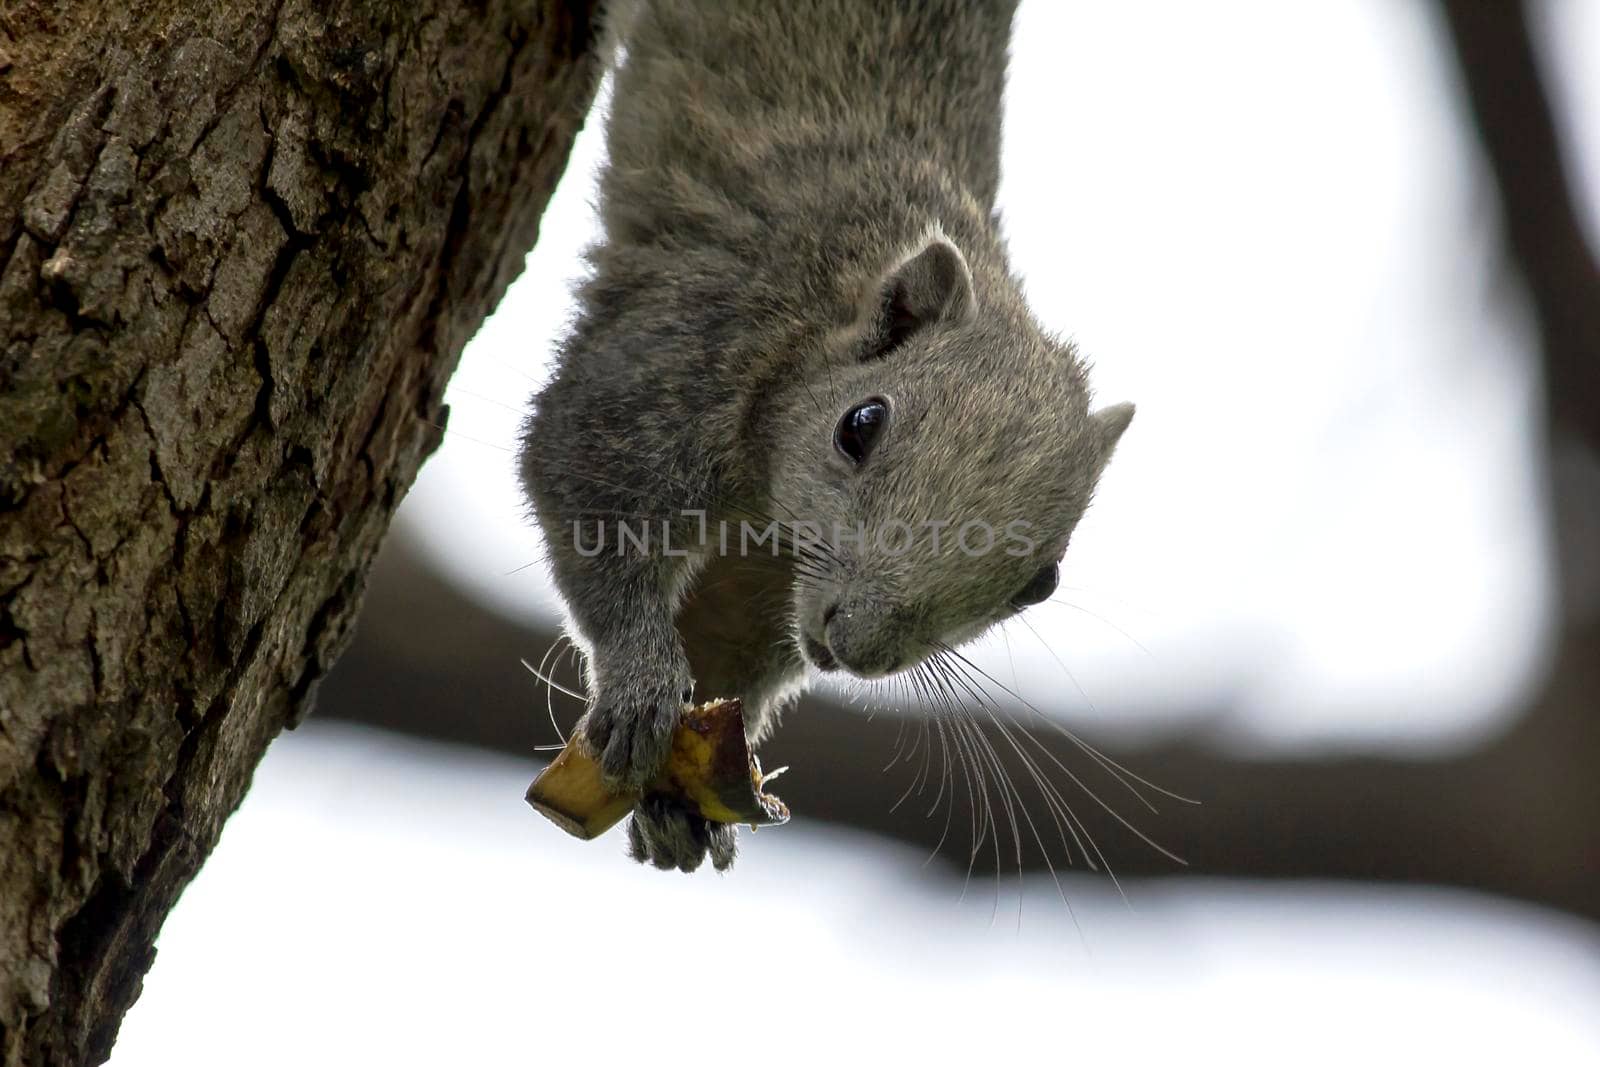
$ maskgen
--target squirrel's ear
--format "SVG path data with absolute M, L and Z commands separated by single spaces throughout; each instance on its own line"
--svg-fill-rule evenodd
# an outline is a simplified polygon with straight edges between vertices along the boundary
M 1101 470 L 1108 463 L 1117 443 L 1130 423 L 1136 410 L 1133 404 L 1125 402 L 1108 406 L 1092 413 L 1090 417 L 1095 426 L 1095 430 L 1101 446 Z
M 896 347 L 917 331 L 933 323 L 958 321 L 970 315 L 974 305 L 970 270 L 961 251 L 943 234 L 934 232 L 922 247 L 902 260 L 884 276 L 877 289 L 876 327 L 868 359 L 884 354 Z

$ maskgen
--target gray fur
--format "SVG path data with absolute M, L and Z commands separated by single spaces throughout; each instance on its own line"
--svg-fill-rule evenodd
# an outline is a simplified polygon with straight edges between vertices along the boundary
M 709 851 L 714 869 L 721 871 L 730 868 L 737 851 L 735 826 L 710 823 L 659 797 L 651 796 L 642 801 L 628 824 L 629 854 L 636 861 L 650 864 L 662 870 L 677 869 L 690 874 L 699 867 Z
M 582 728 L 609 778 L 636 786 L 657 775 L 684 699 L 740 696 L 757 742 L 807 676 L 806 641 L 819 643 L 856 675 L 875 676 L 916 663 L 938 642 L 959 644 L 1013 613 L 1010 600 L 1040 568 L 1059 558 L 1133 409 L 1123 404 L 1091 415 L 1085 372 L 1070 346 L 1045 334 L 1030 314 L 1007 263 L 994 212 L 1010 0 L 656 0 L 631 10 L 607 128 L 610 157 L 599 184 L 603 239 L 592 251 L 578 319 L 526 425 L 521 468 L 575 632 L 585 648 L 592 702 Z M 814 558 L 726 555 L 700 544 L 694 508 L 715 524 L 758 516 L 869 530 L 866 545 L 841 540 Z M 732 860 L 733 832 L 650 804 L 637 811 L 628 833 L 634 858 L 690 871 L 709 848 L 719 868 Z M 1038 542 L 1031 554 L 969 556 L 925 533 L 930 520 L 1028 523 Z M 847 409 L 870 396 L 888 398 L 891 420 L 871 458 L 857 469 L 833 446 L 834 427 Z M 686 557 L 653 551 L 583 553 L 598 519 L 669 522 L 672 547 L 694 546 Z M 905 553 L 882 552 L 869 535 L 895 520 L 925 531 Z

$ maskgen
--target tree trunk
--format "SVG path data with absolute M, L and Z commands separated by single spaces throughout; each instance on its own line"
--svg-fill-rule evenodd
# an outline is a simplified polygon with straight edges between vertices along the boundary
M 374 0 L 75 3 L 17 0 L 0 12 L 0 1061 L 8 1067 L 101 1062 L 148 968 L 160 923 L 214 844 L 271 738 L 308 712 L 317 682 L 348 639 L 368 568 L 393 512 L 443 427 L 442 392 L 463 345 L 518 272 L 595 88 L 598 70 L 589 2 L 549 0 Z

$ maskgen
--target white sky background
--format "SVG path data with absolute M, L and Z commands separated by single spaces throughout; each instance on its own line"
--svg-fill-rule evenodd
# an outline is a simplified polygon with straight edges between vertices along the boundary
M 1032 3 L 1018 33 L 1004 195 L 1014 253 L 1040 315 L 1094 357 L 1103 398 L 1137 400 L 1141 411 L 1068 558 L 1068 594 L 1150 649 L 1063 605 L 1033 614 L 1098 709 L 1091 712 L 1024 628 L 1008 642 L 1024 689 L 1103 735 L 1177 728 L 1202 709 L 1234 708 L 1220 738 L 1253 750 L 1463 745 L 1490 728 L 1532 670 L 1549 617 L 1532 389 L 1515 362 L 1521 313 L 1497 306 L 1490 194 L 1458 122 L 1420 4 L 1387 1 Z M 1588 923 L 1465 893 L 1292 883 L 1261 885 L 1190 878 L 1129 885 L 1130 910 L 1102 880 L 1068 878 L 1082 940 L 1046 879 L 1015 883 L 977 882 L 963 902 L 958 883 L 923 875 L 921 852 L 805 823 L 742 838 L 743 859 L 730 878 L 664 876 L 623 861 L 619 834 L 580 845 L 533 816 L 520 799 L 535 765 L 315 722 L 275 744 L 217 851 L 162 930 L 157 961 L 115 1047 L 113 1067 L 307 1064 L 707 1063 L 707 1024 L 680 1006 L 703 997 L 731 1048 L 761 1064 L 868 1061 L 1220 1064 L 1600 1063 L 1600 930 Z M 450 575 L 510 615 L 553 617 L 537 554 L 511 475 L 517 417 L 570 308 L 562 295 L 591 230 L 585 199 L 600 147 L 592 125 L 549 212 L 528 272 L 471 347 L 451 390 L 453 431 L 401 511 Z M 1555 0 L 1550 6 L 1572 96 L 1600 115 L 1600 3 Z M 1600 129 L 1571 130 L 1600 185 Z M 1011 670 L 1004 641 L 984 653 L 1001 678 Z
M 1082 939 L 1047 878 L 1027 882 L 1018 930 L 1016 883 L 1006 881 L 994 921 L 995 882 L 977 879 L 963 902 L 958 881 L 925 877 L 920 851 L 803 822 L 742 837 L 740 865 L 729 877 L 666 875 L 623 860 L 620 834 L 580 844 L 546 824 L 520 801 L 534 764 L 317 722 L 276 742 L 216 852 L 163 928 L 156 963 L 122 1029 L 112 1067 L 313 1067 L 650 1063 L 654 1065 L 907 1063 L 1319 1066 L 1600 1064 L 1600 929 L 1550 912 L 1458 892 L 1301 883 L 1264 885 L 1197 878 L 1128 885 L 1131 909 L 1100 879 L 1066 878 Z
M 1492 191 L 1458 111 L 1424 5 L 1380 0 L 1288 5 L 1271 0 L 1199 5 L 1143 0 L 1113 4 L 1024 3 L 1015 44 L 1001 198 L 1015 263 L 1044 324 L 1079 341 L 1104 401 L 1135 400 L 1140 410 L 1068 555 L 1058 597 L 984 643 L 975 658 L 997 677 L 1106 740 L 1201 724 L 1221 743 L 1255 751 L 1446 749 L 1479 742 L 1515 709 L 1536 673 L 1552 621 L 1536 383 L 1521 353 L 1528 340 L 1522 307 L 1503 299 Z M 450 391 L 451 431 L 400 512 L 440 569 L 505 614 L 550 622 L 558 614 L 516 486 L 513 453 L 521 410 L 573 309 L 568 293 L 594 229 L 588 196 L 603 148 L 598 121 L 586 129 L 523 277 L 468 350 Z M 1585 72 L 1568 89 L 1600 115 L 1600 24 L 1594 5 L 1555 0 L 1550 11 L 1566 65 Z

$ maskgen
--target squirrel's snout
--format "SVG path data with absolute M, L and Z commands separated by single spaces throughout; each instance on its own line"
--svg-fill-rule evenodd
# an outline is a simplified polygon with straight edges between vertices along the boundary
M 861 678 L 876 678 L 891 674 L 901 667 L 901 642 L 881 614 L 843 608 L 835 602 L 826 609 L 823 616 L 824 630 L 828 650 L 840 667 Z

